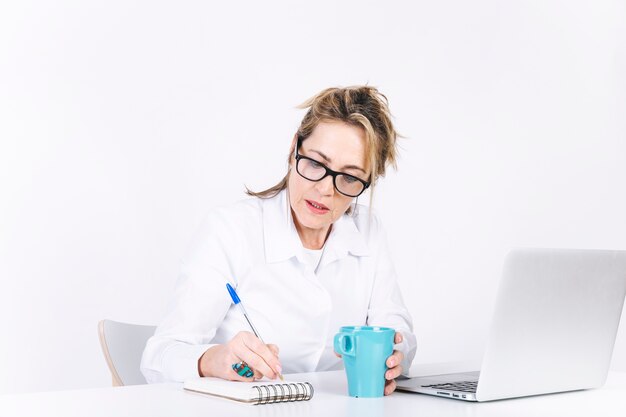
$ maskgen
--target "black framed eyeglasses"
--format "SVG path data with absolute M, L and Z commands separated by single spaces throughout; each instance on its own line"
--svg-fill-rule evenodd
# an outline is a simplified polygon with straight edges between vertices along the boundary
M 371 183 L 349 174 L 335 171 L 318 161 L 303 155 L 299 154 L 298 149 L 300 148 L 302 140 L 299 138 L 297 142 L 296 153 L 295 157 L 296 161 L 296 170 L 298 174 L 309 181 L 318 182 L 328 176 L 332 176 L 334 188 L 340 193 L 349 197 L 357 197 L 365 191 L 369 187 Z

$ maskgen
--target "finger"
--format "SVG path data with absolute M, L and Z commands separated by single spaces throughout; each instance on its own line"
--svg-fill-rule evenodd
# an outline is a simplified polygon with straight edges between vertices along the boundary
M 229 373 L 228 370 L 226 376 L 222 379 L 225 379 L 231 381 L 248 382 L 252 380 L 254 378 L 247 378 L 238 374 L 236 371 L 231 369 Z
M 392 368 L 400 364 L 404 358 L 404 354 L 400 351 L 395 350 L 392 355 L 387 359 L 386 364 L 388 368 Z
M 263 358 L 245 344 L 241 345 L 235 345 L 235 354 L 246 362 L 247 362 L 250 367 L 259 371 L 263 374 L 267 376 L 271 379 L 275 379 L 275 373 L 271 367 L 267 364 Z
M 403 337 L 401 333 L 396 331 L 394 339 L 394 343 L 397 344 L 402 343 L 403 339 Z
M 342 356 L 342 355 L 336 352 L 333 353 L 339 358 L 343 357 Z
M 264 359 L 268 365 L 279 365 L 278 355 L 273 352 L 268 345 L 265 344 L 258 338 L 251 333 L 247 332 L 242 339 L 244 343 L 249 349 L 253 351 Z M 274 345 L 270 345 L 275 347 L 278 351 L 278 346 Z
M 249 333 L 243 339 L 244 343 L 248 348 L 251 351 L 260 357 L 270 369 L 271 373 L 256 364 L 254 366 L 259 368 L 264 374 L 273 379 L 270 375 L 273 375 L 282 371 L 279 359 L 272 351 L 269 347 L 262 342 L 255 336 Z
M 242 350 L 237 352 L 237 355 L 243 358 L 244 361 L 248 363 L 249 367 L 254 371 L 267 376 L 271 379 L 275 379 L 275 373 L 259 355 L 245 347 L 243 347 Z
M 274 355 L 275 356 L 278 358 L 279 354 L 279 348 L 277 345 L 273 344 L 267 344 L 267 346 Z
M 256 373 L 252 365 L 246 361 L 246 359 L 242 356 L 237 355 L 233 354 L 235 360 L 230 366 L 232 372 L 237 376 L 236 380 L 243 381 L 249 381 L 253 380 Z
M 256 374 L 248 363 L 248 367 L 252 370 L 253 374 L 249 376 L 240 375 L 236 366 L 241 364 L 242 359 L 234 356 L 230 358 L 230 364 L 226 364 L 225 368 L 226 368 L 226 379 L 233 381 L 249 381 L 253 380 Z
M 385 379 L 390 380 L 392 380 L 398 377 L 402 374 L 402 370 L 403 370 L 402 366 L 399 365 L 386 371 L 385 375 Z
M 247 378 L 238 374 L 236 370 L 232 369 L 232 367 L 228 367 L 231 369 L 226 369 L 225 374 L 221 377 L 224 379 L 231 381 L 241 381 L 243 382 L 252 380 L 250 379 L 252 378 Z
M 387 382 L 384 391 L 384 395 L 389 395 L 394 392 L 397 386 L 395 380 L 392 380 Z

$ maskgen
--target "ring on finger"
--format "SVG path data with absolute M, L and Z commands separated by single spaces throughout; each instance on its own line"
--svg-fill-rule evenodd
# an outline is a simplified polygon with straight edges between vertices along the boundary
M 232 364 L 232 369 L 239 375 L 246 378 L 250 378 L 254 376 L 254 372 L 245 361 L 242 360 L 242 361 Z

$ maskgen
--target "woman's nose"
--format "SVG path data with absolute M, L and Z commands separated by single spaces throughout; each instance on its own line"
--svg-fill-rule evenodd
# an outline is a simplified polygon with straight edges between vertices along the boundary
M 329 175 L 316 183 L 317 187 L 319 191 L 322 195 L 332 195 L 334 191 L 334 185 L 332 176 Z

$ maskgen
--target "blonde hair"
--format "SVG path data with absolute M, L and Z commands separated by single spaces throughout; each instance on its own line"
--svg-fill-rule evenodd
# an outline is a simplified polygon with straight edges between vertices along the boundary
M 367 162 L 371 172 L 369 180 L 372 196 L 374 186 L 379 177 L 384 177 L 386 168 L 390 165 L 396 168 L 397 148 L 396 142 L 399 135 L 392 124 L 387 98 L 374 87 L 366 86 L 353 86 L 342 88 L 327 88 L 301 104 L 298 108 L 309 109 L 303 119 L 297 131 L 298 140 L 304 141 L 309 137 L 320 122 L 340 121 L 363 129 L 365 133 Z M 289 171 L 279 183 L 265 190 L 258 192 L 252 191 L 246 187 L 246 194 L 261 198 L 272 198 L 287 187 Z M 293 152 L 289 153 L 288 162 L 293 158 Z

